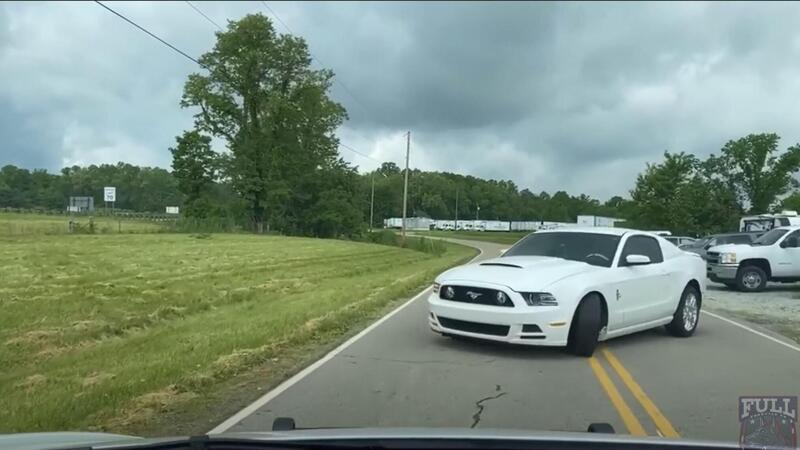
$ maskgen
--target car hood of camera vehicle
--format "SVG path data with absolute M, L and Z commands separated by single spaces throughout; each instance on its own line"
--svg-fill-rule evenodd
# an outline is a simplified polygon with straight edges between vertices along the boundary
M 454 442 L 475 441 L 513 442 L 516 449 L 540 449 L 551 448 L 555 445 L 567 449 L 605 448 L 610 444 L 639 449 L 689 448 L 694 449 L 738 449 L 738 443 L 718 443 L 707 441 L 680 440 L 655 437 L 639 437 L 615 434 L 579 432 L 548 432 L 517 430 L 450 428 L 349 428 L 323 429 L 298 429 L 287 431 L 226 433 L 194 437 L 179 437 L 145 438 L 104 433 L 62 432 L 28 433 L 0 435 L 0 450 L 105 449 L 123 448 L 127 449 L 146 448 L 152 450 L 163 448 L 174 448 L 181 445 L 195 445 L 191 448 L 215 448 L 214 444 L 247 443 L 249 448 L 270 448 L 287 443 L 316 445 L 335 444 L 341 448 L 403 448 L 402 441 L 419 444 L 423 440 L 428 448 L 448 448 L 448 441 Z M 390 440 L 398 441 L 394 444 L 386 444 Z M 405 448 L 413 448 L 411 443 Z
M 519 292 L 524 291 L 537 291 L 547 288 L 557 282 L 583 274 L 606 270 L 607 268 L 592 265 L 582 262 L 543 256 L 510 256 L 495 258 L 450 269 L 439 276 L 436 281 L 441 284 L 475 282 L 502 285 Z

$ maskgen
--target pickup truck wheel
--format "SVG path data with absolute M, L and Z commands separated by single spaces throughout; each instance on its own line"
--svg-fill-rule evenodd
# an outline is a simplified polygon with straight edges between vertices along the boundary
M 736 285 L 739 290 L 747 292 L 757 292 L 762 290 L 766 287 L 767 279 L 766 273 L 758 266 L 749 265 L 741 268 L 738 271 L 736 279 Z
M 681 337 L 690 337 L 695 331 L 699 322 L 700 308 L 700 295 L 697 289 L 691 285 L 687 285 L 683 292 L 672 321 L 666 327 L 669 332 L 674 336 Z
M 567 351 L 579 356 L 591 357 L 598 344 L 599 333 L 601 329 L 602 313 L 602 309 L 599 298 L 594 295 L 590 295 L 583 300 L 578 307 L 573 318 L 568 339 Z

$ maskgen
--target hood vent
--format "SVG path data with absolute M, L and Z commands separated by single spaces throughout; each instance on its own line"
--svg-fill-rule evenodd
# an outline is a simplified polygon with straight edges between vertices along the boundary
M 486 262 L 488 263 L 482 263 L 479 265 L 484 266 L 501 266 L 506 267 L 521 268 L 523 267 L 518 265 L 506 263 L 490 262 Z

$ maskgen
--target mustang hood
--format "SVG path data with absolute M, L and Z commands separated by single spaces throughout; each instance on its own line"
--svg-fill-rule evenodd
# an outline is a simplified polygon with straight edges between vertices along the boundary
M 437 282 L 444 284 L 477 282 L 503 285 L 517 291 L 539 290 L 561 280 L 575 275 L 605 269 L 602 267 L 594 266 L 586 263 L 542 256 L 510 256 L 491 259 L 454 268 L 444 273 L 438 277 Z

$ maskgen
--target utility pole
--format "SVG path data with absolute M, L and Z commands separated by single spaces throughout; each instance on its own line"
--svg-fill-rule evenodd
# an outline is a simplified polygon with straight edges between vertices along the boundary
M 459 193 L 458 186 L 456 190 L 455 210 L 455 218 L 454 231 L 457 231 L 458 213 L 458 201 Z
M 375 186 L 374 171 L 372 172 L 371 181 L 371 195 L 370 208 L 370 212 L 369 231 L 372 232 L 373 230 L 373 222 L 374 200 L 374 192 Z
M 405 171 L 404 184 L 403 205 L 402 228 L 402 239 L 405 243 L 406 231 L 407 200 L 408 187 L 409 165 L 410 141 L 410 131 L 406 133 L 407 139 L 406 160 Z

